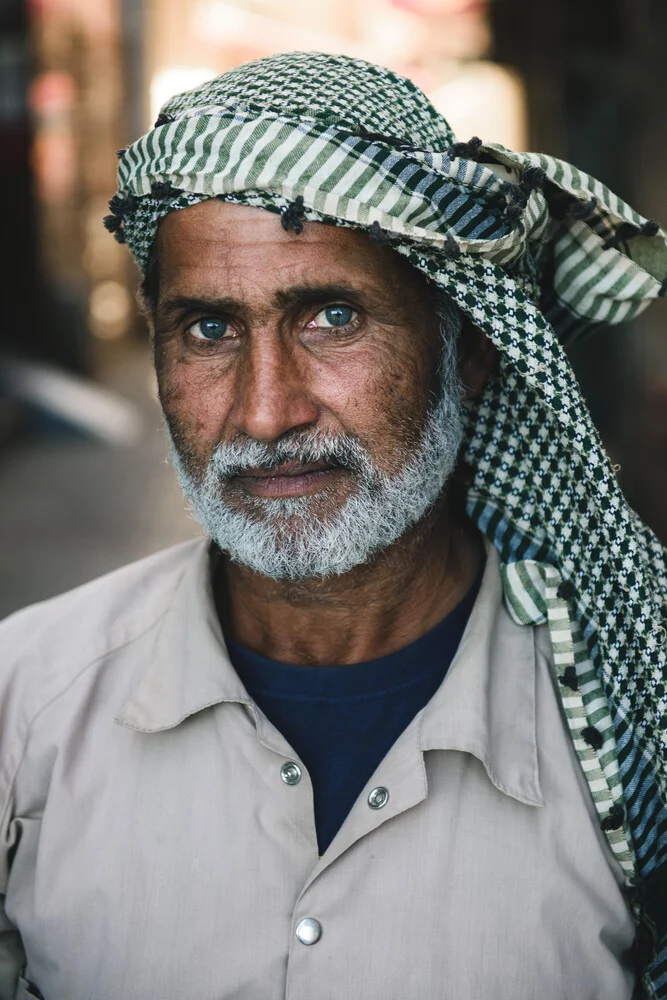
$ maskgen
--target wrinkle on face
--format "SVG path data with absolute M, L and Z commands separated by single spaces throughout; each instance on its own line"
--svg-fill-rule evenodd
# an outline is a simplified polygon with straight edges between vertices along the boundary
M 429 404 L 433 375 L 439 355 L 440 335 L 431 292 L 424 279 L 390 249 L 373 244 L 364 232 L 307 222 L 301 235 L 284 232 L 276 214 L 213 200 L 168 215 L 161 223 L 159 234 L 160 287 L 155 326 L 155 345 L 161 401 L 175 441 L 192 473 L 202 470 L 219 442 L 250 434 L 260 402 L 252 397 L 262 391 L 262 432 L 270 437 L 273 419 L 277 438 L 295 428 L 355 435 L 367 446 L 380 467 L 392 473 L 418 439 Z M 302 337 L 303 315 L 295 290 L 332 285 L 350 289 L 350 304 L 358 303 L 365 313 L 363 334 L 351 343 L 311 346 Z M 240 328 L 239 349 L 226 354 L 199 356 L 188 348 L 182 317 L 178 322 L 162 304 L 171 300 L 222 299 L 235 303 L 232 315 Z

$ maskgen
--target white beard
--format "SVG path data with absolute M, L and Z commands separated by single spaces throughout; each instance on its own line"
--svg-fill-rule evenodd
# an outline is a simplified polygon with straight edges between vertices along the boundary
M 171 438 L 173 459 L 185 497 L 204 530 L 231 559 L 273 579 L 297 580 L 343 574 L 364 563 L 396 541 L 425 516 L 441 495 L 456 465 L 463 432 L 461 398 L 454 347 L 445 348 L 442 359 L 441 390 L 435 406 L 429 412 L 419 443 L 398 473 L 390 475 L 375 467 L 366 449 L 353 436 L 295 435 L 266 445 L 251 439 L 218 445 L 201 480 L 196 479 L 186 469 Z M 242 510 L 224 501 L 224 480 L 244 469 L 275 466 L 289 460 L 304 462 L 329 461 L 348 470 L 353 491 L 337 511 L 323 516 L 323 493 L 295 498 L 244 498 Z

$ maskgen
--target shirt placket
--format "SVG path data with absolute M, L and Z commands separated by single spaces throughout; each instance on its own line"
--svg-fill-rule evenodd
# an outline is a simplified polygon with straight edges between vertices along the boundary
M 427 792 L 426 774 L 422 752 L 419 743 L 421 712 L 405 731 L 370 778 L 326 852 L 321 856 L 300 892 L 293 910 L 286 973 L 285 1000 L 312 1000 L 313 983 L 329 984 L 321 988 L 336 996 L 336 965 L 346 959 L 337 945 L 334 953 L 328 939 L 327 932 L 334 922 L 344 921 L 345 906 L 356 906 L 354 894 L 350 889 L 354 884 L 362 860 L 359 849 L 372 852 L 374 836 L 381 826 L 425 799 Z M 359 948 L 359 942 L 350 940 L 347 959 L 352 960 L 352 953 Z

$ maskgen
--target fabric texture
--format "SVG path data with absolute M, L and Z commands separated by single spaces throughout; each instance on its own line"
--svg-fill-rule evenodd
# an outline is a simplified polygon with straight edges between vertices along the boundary
M 439 688 L 460 643 L 481 582 L 481 571 L 466 595 L 442 621 L 423 636 L 402 649 L 374 660 L 327 669 L 277 662 L 261 656 L 227 639 L 227 652 L 249 695 L 294 749 L 308 771 L 313 788 L 315 824 L 320 855 L 326 851 L 357 798 L 398 737 Z
M 524 563 L 558 591 L 569 609 L 561 623 L 576 656 L 590 664 L 607 704 L 622 796 L 601 821 L 607 834 L 615 823 L 631 843 L 642 902 L 644 990 L 650 997 L 667 997 L 667 719 L 665 603 L 667 576 L 664 548 L 627 505 L 562 347 L 598 326 L 630 320 L 667 289 L 667 246 L 664 230 L 635 211 L 595 179 L 564 162 L 541 154 L 515 152 L 476 140 L 457 144 L 446 121 L 411 82 L 385 69 L 341 56 L 294 52 L 249 63 L 165 103 L 155 128 L 120 154 L 118 190 L 105 223 L 145 267 L 162 216 L 212 196 L 280 212 L 283 224 L 298 231 L 304 219 L 361 228 L 388 244 L 446 292 L 500 350 L 500 371 L 477 402 L 469 405 L 464 456 L 473 476 L 468 499 L 469 514 L 496 547 L 505 566 Z
M 547 626 L 517 625 L 504 604 L 498 556 L 489 545 L 485 573 L 461 643 L 440 688 L 402 734 L 368 780 L 326 853 L 320 858 L 315 833 L 312 782 L 305 766 L 297 785 L 281 780 L 282 766 L 295 760 L 295 750 L 254 704 L 230 662 L 212 594 L 208 545 L 200 540 L 165 550 L 0 623 L 0 988 L 1 1000 L 25 997 L 25 984 L 14 991 L 17 972 L 36 985 L 47 1000 L 136 1000 L 431 1000 L 630 1000 L 635 976 L 628 950 L 636 932 L 621 868 L 606 843 L 562 717 Z M 320 921 L 323 936 L 312 948 L 299 943 L 295 930 L 306 916 Z M 369 808 L 368 793 L 381 786 L 390 794 L 383 808 Z

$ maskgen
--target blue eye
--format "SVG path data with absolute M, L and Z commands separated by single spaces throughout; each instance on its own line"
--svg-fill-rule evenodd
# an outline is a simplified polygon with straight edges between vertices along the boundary
M 348 306 L 341 304 L 334 304 L 327 307 L 317 315 L 317 326 L 342 327 L 351 323 L 356 315 L 355 310 Z M 319 322 L 322 317 L 324 317 L 325 322 Z
M 196 339 L 214 341 L 224 338 L 229 333 L 229 324 L 225 321 L 214 318 L 206 318 L 193 323 L 188 329 L 191 335 Z

